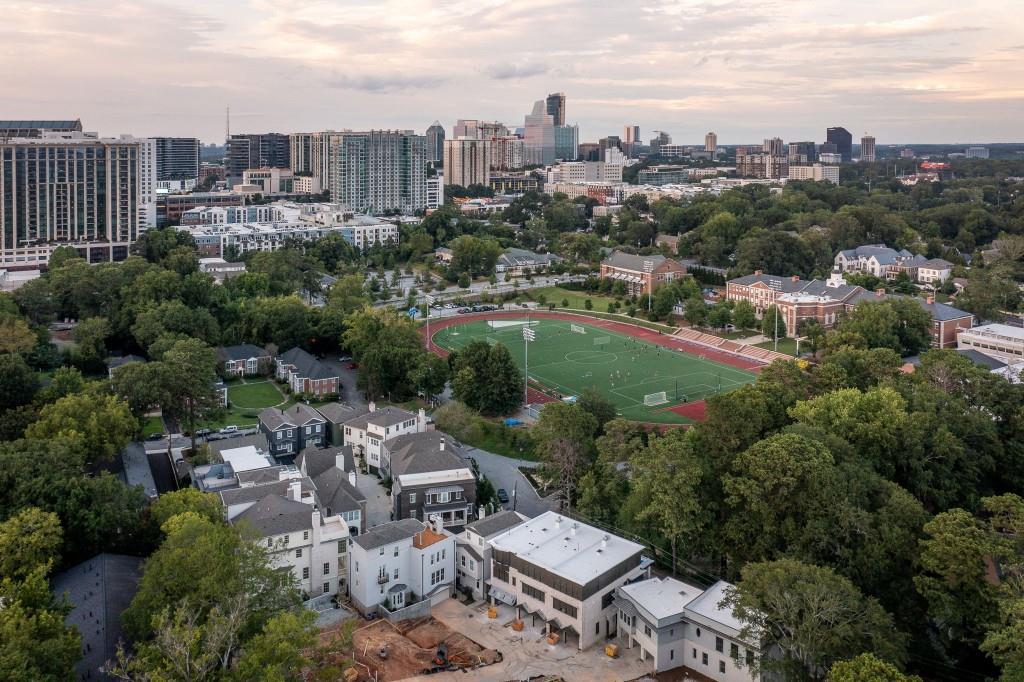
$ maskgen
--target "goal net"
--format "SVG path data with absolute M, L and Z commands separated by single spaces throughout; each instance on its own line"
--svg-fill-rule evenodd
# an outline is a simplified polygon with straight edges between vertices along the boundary
M 583 334 L 587 333 L 585 327 L 575 324 L 570 325 L 571 332 L 576 333 Z
M 486 336 L 486 340 L 488 344 L 493 345 L 491 346 L 496 345 L 500 342 L 495 338 L 491 336 Z
M 644 406 L 653 406 L 663 404 L 668 402 L 667 391 L 661 391 L 655 393 L 644 395 Z
M 611 340 L 609 336 L 605 336 L 603 337 L 596 337 L 593 342 L 593 345 L 597 346 L 604 345 L 608 345 Z

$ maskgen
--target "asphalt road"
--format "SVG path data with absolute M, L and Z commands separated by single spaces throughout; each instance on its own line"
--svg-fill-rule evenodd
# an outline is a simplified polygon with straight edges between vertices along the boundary
M 475 459 L 481 474 L 488 479 L 496 490 L 500 488 L 505 489 L 511 500 L 502 507 L 512 509 L 515 503 L 515 510 L 529 517 L 534 517 L 546 511 L 557 509 L 557 501 L 551 497 L 541 498 L 533 488 L 518 467 L 535 468 L 539 463 L 511 458 L 475 448 L 464 446 L 466 455 Z

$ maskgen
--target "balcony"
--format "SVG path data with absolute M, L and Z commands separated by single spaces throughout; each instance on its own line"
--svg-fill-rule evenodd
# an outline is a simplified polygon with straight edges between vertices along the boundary
M 377 580 L 377 584 L 382 585 L 390 582 L 390 574 L 379 574 Z

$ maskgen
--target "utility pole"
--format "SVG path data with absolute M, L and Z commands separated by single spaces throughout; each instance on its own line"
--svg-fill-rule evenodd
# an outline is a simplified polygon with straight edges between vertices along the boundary
M 773 306 L 774 322 L 774 344 L 773 348 L 775 352 L 777 352 L 778 340 L 778 333 L 779 311 L 777 305 Z
M 426 348 L 429 352 L 431 339 L 430 334 L 430 329 L 429 325 L 431 308 L 432 304 L 436 301 L 434 297 L 425 293 L 425 302 L 426 308 L 425 312 L 426 316 Z

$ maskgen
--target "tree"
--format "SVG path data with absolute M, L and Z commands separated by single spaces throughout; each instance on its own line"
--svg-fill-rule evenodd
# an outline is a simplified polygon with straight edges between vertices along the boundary
M 0 410 L 7 410 L 30 402 L 38 389 L 38 380 L 36 375 L 21 356 L 16 354 L 1 354 L 0 359 Z
M 452 368 L 452 388 L 454 397 L 473 409 L 488 415 L 506 414 L 519 405 L 522 395 L 522 378 L 507 348 L 501 343 L 492 346 L 481 339 L 471 343 L 450 357 L 449 361 Z
M 149 513 L 157 526 L 162 526 L 173 517 L 185 513 L 191 513 L 215 523 L 220 522 L 223 518 L 223 508 L 217 496 L 210 493 L 205 493 L 194 488 L 183 488 L 183 489 L 163 494 L 150 506 Z
M 38 421 L 26 428 L 26 437 L 41 440 L 57 438 L 66 440 L 82 452 L 88 462 L 109 461 L 127 445 L 139 429 L 138 422 L 125 402 L 114 396 L 82 393 L 66 396 L 42 408 Z
M 0 578 L 21 581 L 26 579 L 41 567 L 47 572 L 56 564 L 63 541 L 59 518 L 51 512 L 46 512 L 34 507 L 27 507 L 0 524 Z
M 167 405 L 169 409 L 171 405 L 168 389 L 177 378 L 170 376 L 168 365 L 161 361 L 133 362 L 118 368 L 111 379 L 111 386 L 114 393 L 126 401 L 133 414 L 137 417 L 141 417 L 157 405 Z
M 490 239 L 482 239 L 468 235 L 463 235 L 452 241 L 450 245 L 452 251 L 451 272 L 465 274 L 469 277 L 488 274 L 493 271 L 498 258 L 502 251 L 501 247 L 497 242 Z
M 410 373 L 409 378 L 412 383 L 428 400 L 433 401 L 436 396 L 444 391 L 449 378 L 449 365 L 445 359 L 431 353 L 424 353 L 420 358 L 420 362 Z
M 586 412 L 592 415 L 597 423 L 597 435 L 602 435 L 605 424 L 612 420 L 617 416 L 618 412 L 614 404 L 598 390 L 592 387 L 588 387 L 582 391 L 577 400 L 577 405 Z
M 175 342 L 163 355 L 164 371 L 160 374 L 167 382 L 164 389 L 167 403 L 163 407 L 180 418 L 190 434 L 192 452 L 196 451 L 196 430 L 199 424 L 210 416 L 220 405 L 215 385 L 217 380 L 216 370 L 217 360 L 215 351 L 200 340 L 191 338 Z
M 764 672 L 777 672 L 789 680 L 822 680 L 830 665 L 869 650 L 886 661 L 901 662 L 904 654 L 904 636 L 895 629 L 890 615 L 871 597 L 866 597 L 849 581 L 829 569 L 806 564 L 790 559 L 749 564 L 742 570 L 742 579 L 736 587 L 727 589 L 723 605 L 732 609 L 735 616 L 744 624 L 740 634 L 747 638 L 760 638 L 762 651 L 777 647 L 779 658 L 765 657 L 754 663 L 754 667 Z
M 698 297 L 691 297 L 685 300 L 685 307 L 683 317 L 692 327 L 700 327 L 706 322 L 708 315 L 708 308 L 702 298 Z
M 787 331 L 785 321 L 782 314 L 779 312 L 777 307 L 773 305 L 768 308 L 763 314 L 761 328 L 762 334 L 770 339 L 785 339 Z
M 390 394 L 394 398 L 402 398 L 415 392 L 415 386 L 411 379 L 411 374 L 420 364 L 420 358 L 424 354 L 423 341 L 414 324 L 408 317 L 391 307 L 377 309 L 365 308 L 351 314 L 346 320 L 346 328 L 341 344 L 352 352 L 353 357 L 359 364 L 358 384 L 371 400 Z
M 752 304 L 747 301 L 744 300 L 736 302 L 732 312 L 733 324 L 739 329 L 753 329 L 756 324 L 756 317 L 755 310 Z
M 880 659 L 870 653 L 864 653 L 849 660 L 836 662 L 831 668 L 827 678 L 828 682 L 921 682 L 920 678 L 916 676 L 903 674 L 895 665 Z
M 88 369 L 96 369 L 102 366 L 107 355 L 106 348 L 106 340 L 111 334 L 110 326 L 106 318 L 100 317 L 93 317 L 79 321 L 72 331 L 72 337 L 76 344 L 73 355 L 77 363 Z
M 577 405 L 559 402 L 545 404 L 541 410 L 539 419 L 532 430 L 537 450 L 545 464 L 556 477 L 563 504 L 571 510 L 576 488 L 580 478 L 591 462 L 594 445 L 593 436 L 597 429 L 597 423 L 593 416 Z
M 708 322 L 711 327 L 718 329 L 722 329 L 732 323 L 732 313 L 731 306 L 724 302 L 720 302 L 710 307 L 708 318 Z
M 303 682 L 307 679 L 303 673 L 308 661 L 303 652 L 313 648 L 317 643 L 316 615 L 311 611 L 304 609 L 297 612 L 287 612 L 279 614 L 267 622 L 260 633 L 247 642 L 233 671 L 233 678 L 240 682 L 259 681 Z
M 702 467 L 684 431 L 676 430 L 658 438 L 653 438 L 647 448 L 640 450 L 629 460 L 633 470 L 632 495 L 643 501 L 638 513 L 638 520 L 651 522 L 658 532 L 670 542 L 672 557 L 672 572 L 676 571 L 677 546 L 681 542 L 694 544 L 710 519 L 706 508 L 701 502 L 698 492 L 701 486 Z
M 0 353 L 25 353 L 32 349 L 37 343 L 37 338 L 25 320 L 19 316 L 7 314 L 8 315 L 0 315 Z

